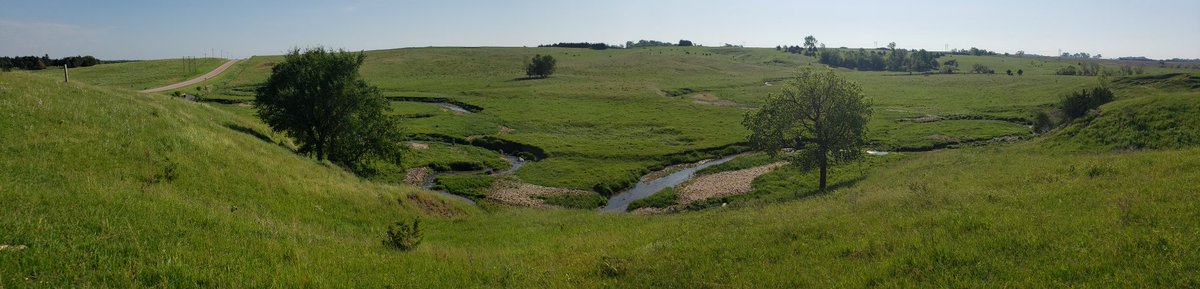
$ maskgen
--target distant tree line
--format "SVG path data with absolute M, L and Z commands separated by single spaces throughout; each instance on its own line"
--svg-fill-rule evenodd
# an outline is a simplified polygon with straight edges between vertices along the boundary
M 666 42 L 651 40 L 640 40 L 637 42 L 627 41 L 624 46 L 616 45 L 609 45 L 605 43 L 598 43 L 580 42 L 576 43 L 572 42 L 564 42 L 540 45 L 537 47 L 580 48 L 584 48 L 598 50 L 628 48 L 651 47 L 663 47 L 678 46 L 683 47 L 700 46 L 689 40 L 681 40 L 677 43 Z
M 1139 56 L 1135 57 L 1120 57 L 1116 58 L 1119 60 L 1128 61 L 1152 61 L 1154 60 L 1143 56 Z
M 936 58 L 943 56 L 938 52 L 930 52 L 923 49 L 914 51 L 895 48 L 895 43 L 891 43 L 886 50 L 846 49 L 837 49 L 819 48 L 816 55 L 820 63 L 832 66 L 848 68 L 865 71 L 896 71 L 921 72 L 935 70 L 940 66 Z
M 789 53 L 798 54 L 802 54 L 808 56 L 815 56 L 818 51 L 818 41 L 814 36 L 810 35 L 804 38 L 804 42 L 803 46 L 798 45 L 794 45 L 790 46 L 784 45 L 777 46 L 776 49 L 782 51 Z
M 40 57 L 36 56 L 4 57 L 0 57 L 0 68 L 6 71 L 14 69 L 33 70 L 41 70 L 50 67 L 57 67 L 65 65 L 69 67 L 87 67 L 103 63 L 93 56 L 74 56 L 57 59 L 51 59 L 48 54 Z
M 1092 62 L 1078 62 L 1078 68 L 1074 65 L 1070 65 L 1057 70 L 1055 74 L 1062 75 L 1089 76 L 1096 76 L 1103 72 L 1104 74 L 1111 75 L 1138 75 L 1146 73 L 1142 65 L 1124 65 L 1117 69 L 1109 69 L 1102 66 L 1098 63 Z
M 677 43 L 666 42 L 653 40 L 640 40 L 636 42 L 632 41 L 627 41 L 624 46 L 626 48 L 658 47 L 667 47 L 676 46 L 685 47 L 696 46 L 700 46 L 689 40 L 681 40 Z
M 963 55 L 984 56 L 988 56 L 997 55 L 997 52 L 981 49 L 974 47 L 972 47 L 968 49 L 952 49 L 948 54 L 955 55 Z M 1024 51 L 1019 51 L 1017 55 L 1024 55 Z
M 1063 52 L 1060 56 L 1060 58 L 1069 58 L 1084 59 L 1088 59 L 1093 58 L 1098 59 L 1102 57 L 1102 55 L 1098 54 L 1093 56 L 1090 54 L 1085 52 L 1071 53 L 1067 52 Z
M 540 45 L 537 47 L 547 47 L 570 48 L 581 48 L 597 50 L 603 50 L 613 48 L 621 48 L 618 46 L 611 46 L 605 43 L 598 43 L 580 42 L 578 43 L 564 42 L 559 43 Z

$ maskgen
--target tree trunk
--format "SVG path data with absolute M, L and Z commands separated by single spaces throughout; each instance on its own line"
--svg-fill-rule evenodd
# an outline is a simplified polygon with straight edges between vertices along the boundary
M 820 191 L 825 192 L 827 185 L 827 161 L 823 158 L 821 161 L 820 165 L 819 188 Z

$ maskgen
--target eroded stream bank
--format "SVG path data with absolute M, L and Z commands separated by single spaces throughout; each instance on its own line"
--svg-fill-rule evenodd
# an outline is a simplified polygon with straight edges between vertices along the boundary
M 668 187 L 673 187 L 693 178 L 696 172 L 702 169 L 730 161 L 743 154 L 739 154 L 718 159 L 701 161 L 696 163 L 681 165 L 675 168 L 678 170 L 661 177 L 647 179 L 647 176 L 653 176 L 655 171 L 645 176 L 633 187 L 629 189 L 612 196 L 605 207 L 601 208 L 600 211 L 609 212 L 625 212 L 631 203 L 638 200 L 646 198 Z

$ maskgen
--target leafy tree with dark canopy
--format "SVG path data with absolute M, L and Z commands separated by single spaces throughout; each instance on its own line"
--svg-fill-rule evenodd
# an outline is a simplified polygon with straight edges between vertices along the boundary
M 866 101 L 858 85 L 839 76 L 830 69 L 823 72 L 804 71 L 785 83 L 782 93 L 769 95 L 761 110 L 745 114 L 743 125 L 751 131 L 750 142 L 756 149 L 763 150 L 773 157 L 777 157 L 784 148 L 798 149 L 796 153 L 782 155 L 794 164 L 806 168 L 820 168 L 819 188 L 823 191 L 827 188 L 827 168 L 832 164 L 856 159 L 862 156 L 865 143 L 866 126 L 872 113 L 871 104 Z
M 546 78 L 555 73 L 556 60 L 550 55 L 535 55 L 527 65 L 526 68 L 527 77 Z
M 815 55 L 817 51 L 817 41 L 815 37 L 811 35 L 804 37 L 804 55 L 811 56 Z
M 284 132 L 299 142 L 299 152 L 313 156 L 319 160 L 328 160 L 362 175 L 372 172 L 371 160 L 398 162 L 403 148 L 400 143 L 404 138 L 394 120 L 384 113 L 391 108 L 386 100 L 381 96 L 379 89 L 366 83 L 357 71 L 365 59 L 364 53 L 351 53 L 343 50 L 333 51 L 318 47 L 306 50 L 294 49 L 286 55 L 284 61 L 273 67 L 272 72 L 265 85 L 257 89 L 255 104 L 258 116 L 274 130 Z

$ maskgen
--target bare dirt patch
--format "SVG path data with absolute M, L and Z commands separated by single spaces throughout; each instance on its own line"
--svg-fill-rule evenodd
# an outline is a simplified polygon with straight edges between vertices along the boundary
M 429 177 L 432 172 L 431 168 L 425 167 L 419 167 L 408 170 L 405 177 L 404 182 L 406 184 L 417 186 L 421 185 L 424 180 Z
M 415 207 L 427 216 L 444 217 L 451 217 L 460 216 L 464 214 L 462 210 L 446 202 L 424 194 L 410 194 L 406 197 L 411 205 Z
M 731 101 L 722 99 L 712 94 L 708 93 L 701 93 L 691 97 L 694 103 L 707 105 L 728 107 L 729 106 L 736 106 L 737 104 Z
M 752 181 L 759 176 L 770 172 L 786 164 L 786 162 L 779 162 L 771 164 L 757 167 L 734 171 L 723 172 L 700 176 L 695 179 L 678 192 L 680 205 L 685 206 L 689 204 L 713 198 L 723 197 L 744 194 L 750 192 L 752 188 Z
M 414 142 L 410 142 L 408 145 L 410 148 L 418 150 L 424 150 L 429 148 L 429 145 L 427 144 Z
M 540 186 L 526 183 L 510 178 L 502 178 L 495 181 L 491 188 L 486 193 L 487 197 L 509 205 L 513 205 L 535 207 L 542 207 L 549 206 L 537 196 L 580 194 L 594 194 L 593 192 L 580 190 Z

